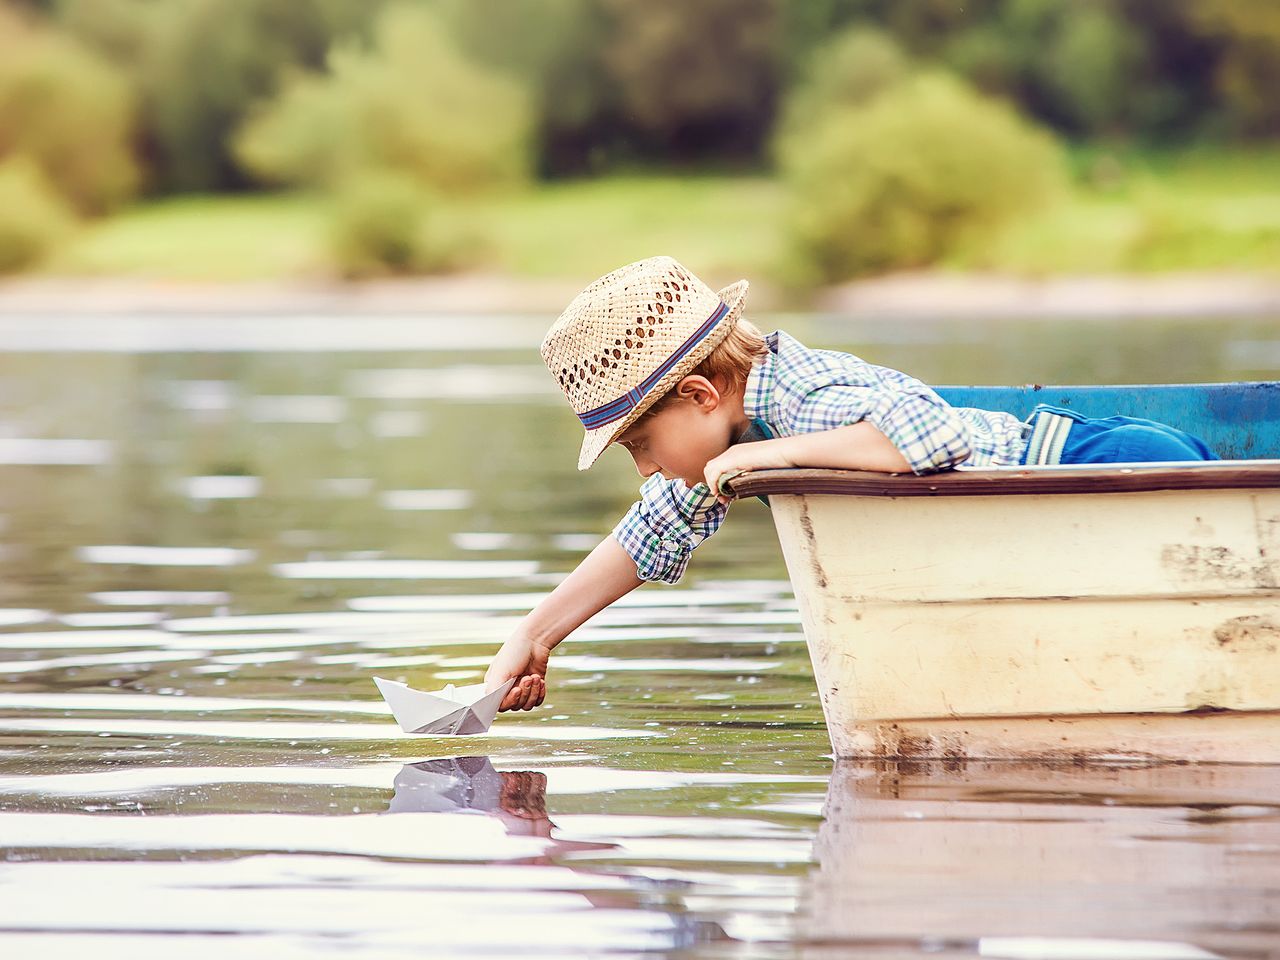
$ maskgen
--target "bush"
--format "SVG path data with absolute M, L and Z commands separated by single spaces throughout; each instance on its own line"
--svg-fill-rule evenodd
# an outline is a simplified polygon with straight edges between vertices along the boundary
M 377 20 L 373 50 L 347 46 L 331 51 L 329 75 L 297 74 L 278 98 L 267 105 L 238 134 L 236 148 L 242 163 L 264 180 L 297 185 L 327 185 L 365 168 L 397 170 L 425 184 L 453 191 L 524 180 L 529 168 L 528 132 L 530 116 L 526 99 L 514 83 L 480 68 L 462 56 L 429 10 L 407 5 L 390 6 Z
M 47 256 L 73 226 L 74 214 L 67 203 L 50 184 L 34 161 L 24 157 L 13 157 L 0 163 L 0 273 L 11 273 L 34 266 Z
M 785 140 L 781 150 L 784 176 L 791 189 L 793 238 L 805 269 L 828 281 L 897 268 L 921 267 L 937 263 L 959 245 L 1054 197 L 1067 182 L 1062 151 L 1049 134 L 1032 127 L 1004 104 L 982 97 L 961 81 L 946 75 L 927 73 L 892 88 L 859 107 L 839 107 L 824 113 L 813 129 Z
M 805 136 L 824 113 L 843 106 L 854 107 L 864 105 L 877 95 L 907 79 L 911 68 L 908 59 L 890 36 L 876 29 L 856 27 L 845 32 L 816 52 L 804 81 L 785 102 L 779 128 L 779 139 L 783 141 L 794 136 Z
M 331 249 L 336 267 L 344 277 L 352 279 L 390 274 L 429 273 L 452 269 L 466 262 L 474 241 L 453 232 L 441 219 L 438 195 L 406 175 L 389 171 L 365 171 L 340 183 L 333 196 L 330 226 Z
M 119 206 L 136 192 L 141 177 L 133 155 L 134 94 L 127 80 L 115 67 L 74 40 L 30 25 L 0 10 L 0 156 L 20 154 L 34 159 L 50 182 L 83 213 L 101 213 Z
M 292 68 L 320 69 L 334 37 L 360 36 L 382 0 L 160 0 L 56 0 L 57 24 L 116 64 L 139 89 L 143 134 L 155 184 L 161 191 L 211 191 L 246 185 L 248 178 L 235 164 L 229 141 L 254 104 L 278 92 L 282 71 Z

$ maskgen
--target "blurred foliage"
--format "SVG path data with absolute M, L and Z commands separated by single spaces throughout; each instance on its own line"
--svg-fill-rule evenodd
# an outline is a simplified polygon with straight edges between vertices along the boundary
M 353 3 L 337 0 L 57 0 L 57 16 L 67 29 L 95 45 L 130 71 L 142 99 L 147 151 L 153 162 L 156 189 L 163 191 L 204 190 L 243 186 L 248 182 L 231 153 L 231 135 L 257 101 L 274 94 L 289 68 L 322 68 L 332 42 L 362 31 L 382 0 Z
M 37 163 L 52 185 L 84 213 L 99 213 L 115 208 L 132 196 L 141 181 L 132 140 L 134 129 L 134 104 L 129 84 L 109 62 L 70 37 L 0 8 L 0 158 L 16 155 L 27 157 Z
M 970 169 L 985 148 L 996 171 L 1017 155 L 1048 167 L 1017 173 L 1013 192 L 1028 199 L 1061 178 L 1057 152 L 994 103 L 999 100 L 1071 144 L 1105 147 L 1099 162 L 1074 172 L 1087 189 L 1123 191 L 1127 172 L 1106 156 L 1201 144 L 1232 147 L 1280 137 L 1280 3 L 1263 0 L 670 0 L 0 0 L 0 158 L 26 155 L 79 214 L 111 210 L 138 194 L 223 193 L 279 184 L 313 190 L 352 237 L 396 189 L 397 176 L 482 206 L 481 188 L 576 175 L 664 171 L 768 174 L 776 161 L 794 198 L 808 251 L 826 237 L 819 273 L 828 276 L 930 261 L 976 245 L 958 238 L 1005 216 L 978 195 Z M 1201 236 L 1230 235 L 1254 253 L 1271 248 L 1267 228 L 1205 224 L 1180 204 L 1172 212 L 1157 202 L 1134 214 L 1142 226 L 1115 230 L 1114 261 L 1145 265 L 1209 257 Z M 962 110 L 991 143 L 958 145 L 965 123 L 940 114 Z M 858 234 L 859 251 L 841 229 L 843 219 L 886 226 Z M 877 123 L 900 153 L 852 126 Z M 907 155 L 907 149 L 935 150 L 957 169 Z M 909 79 L 925 73 L 959 76 L 961 83 Z M 377 262 L 397 270 L 393 242 Z M 533 207 L 508 191 L 520 219 Z M 882 99 L 916 114 L 891 117 Z M 888 191 L 877 206 L 865 199 L 874 188 Z
M 1280 66 L 1279 9 L 1273 0 L 973 0 L 961 4 L 946 0 L 786 0 L 785 11 L 787 62 L 793 76 L 801 73 L 812 50 L 842 28 L 859 24 L 884 28 L 913 55 L 959 70 L 984 91 L 1009 96 L 1026 112 L 1067 135 L 1088 137 L 1119 136 L 1150 140 L 1193 137 L 1280 136 L 1280 110 L 1273 95 Z
M 640 142 L 664 156 L 685 157 L 715 154 L 723 158 L 758 153 L 772 121 L 778 89 L 776 36 L 779 12 L 776 0 L 701 0 L 693 5 L 684 0 L 602 0 L 610 29 L 602 44 L 602 55 L 619 94 L 618 103 L 622 117 L 631 122 Z
M 1213 78 L 1217 91 L 1230 110 L 1235 132 L 1249 135 L 1274 137 L 1280 135 L 1280 32 L 1280 5 L 1272 0 L 1198 0 L 1194 7 L 1195 21 L 1206 33 L 1217 40 L 1228 53 L 1216 63 Z
M 454 268 L 464 263 L 472 243 L 442 226 L 439 215 L 440 197 L 409 175 L 385 170 L 362 171 L 345 179 L 334 194 L 330 234 L 334 264 L 344 277 L 354 279 L 395 273 L 431 273 Z
M 447 32 L 424 62 L 453 44 L 490 73 L 504 74 L 527 93 L 533 167 L 544 177 L 657 164 L 758 165 L 764 160 L 781 101 L 794 101 L 794 86 L 810 69 L 815 51 L 853 26 L 881 32 L 923 65 L 956 70 L 984 92 L 1005 97 L 1035 119 L 1068 137 L 1152 143 L 1280 137 L 1280 6 L 1273 0 L 956 0 L 677 0 L 399 0 L 404 5 L 438 14 Z M 140 153 L 157 192 L 246 187 L 254 178 L 231 149 L 231 137 L 260 101 L 272 99 L 300 73 L 321 73 L 364 56 L 366 72 L 391 52 L 385 37 L 370 44 L 370 34 L 387 0 L 0 0 L 0 8 L 24 11 L 73 36 L 116 63 L 134 87 L 141 105 Z M 386 76 L 405 68 L 386 63 Z M 848 55 L 876 55 L 869 47 Z
M 607 78 L 607 65 L 598 41 L 607 29 L 603 8 L 597 0 L 440 0 L 437 6 L 464 49 L 487 66 L 515 77 L 530 97 L 533 114 L 532 148 L 540 175 L 596 170 L 610 162 L 610 146 L 620 136 L 613 118 L 617 96 Z
M 807 78 L 794 86 L 791 95 L 784 105 L 778 132 L 779 141 L 803 138 L 822 118 L 823 114 L 841 106 L 855 107 L 863 105 L 875 96 L 906 79 L 911 70 L 910 61 L 888 34 L 869 28 L 853 27 L 814 53 Z
M 299 73 L 288 80 L 280 95 L 252 117 L 236 139 L 236 152 L 246 166 L 264 180 L 295 185 L 327 185 L 371 167 L 396 170 L 434 187 L 465 190 L 519 182 L 527 178 L 529 112 L 526 99 L 514 81 L 480 68 L 460 54 L 434 13 L 414 5 L 399 4 L 387 7 L 377 21 L 372 49 L 345 44 L 330 52 L 327 73 Z
M 818 116 L 813 125 L 779 144 L 782 167 L 794 200 L 793 233 L 803 260 L 825 281 L 838 281 L 865 273 L 932 264 L 978 234 L 997 230 L 1017 214 L 1025 214 L 1055 197 L 1066 185 L 1064 161 L 1052 136 L 1027 124 L 1009 106 L 980 96 L 965 83 L 947 74 L 926 73 L 893 86 L 857 106 L 838 102 Z
M 512 70 L 535 97 L 539 170 L 545 175 L 564 175 L 643 163 L 676 164 L 708 160 L 756 162 L 769 135 L 779 91 L 780 7 L 778 0 L 643 0 L 442 0 L 440 5 L 464 46 L 496 69 Z
M 68 235 L 74 223 L 74 212 L 49 182 L 37 164 L 26 156 L 14 156 L 0 161 L 0 274 L 21 270 L 38 264 L 49 255 L 57 243 Z

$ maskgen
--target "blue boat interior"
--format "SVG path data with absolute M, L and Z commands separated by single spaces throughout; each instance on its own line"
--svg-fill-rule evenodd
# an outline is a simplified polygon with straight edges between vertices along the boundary
M 1190 384 L 1046 386 L 944 386 L 934 388 L 950 405 L 1004 411 L 1025 420 L 1036 404 L 1042 403 L 1071 408 L 1093 418 L 1120 415 L 1156 420 L 1201 437 L 1223 459 L 1280 459 L 1280 381 Z

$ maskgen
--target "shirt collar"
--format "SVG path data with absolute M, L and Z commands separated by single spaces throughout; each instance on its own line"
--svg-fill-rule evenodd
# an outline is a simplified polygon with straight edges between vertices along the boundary
M 760 418 L 771 423 L 772 404 L 778 344 L 778 332 L 774 331 L 764 337 L 769 350 L 754 361 L 745 383 L 743 400 L 744 414 L 750 418 Z

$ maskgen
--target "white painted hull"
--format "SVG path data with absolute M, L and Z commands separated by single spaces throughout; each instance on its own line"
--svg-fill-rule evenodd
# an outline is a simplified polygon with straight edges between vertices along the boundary
M 801 614 L 832 743 L 837 757 L 1094 758 L 1126 757 L 1280 763 L 1280 488 L 1159 490 L 1139 492 L 900 497 L 771 492 L 770 503 Z

